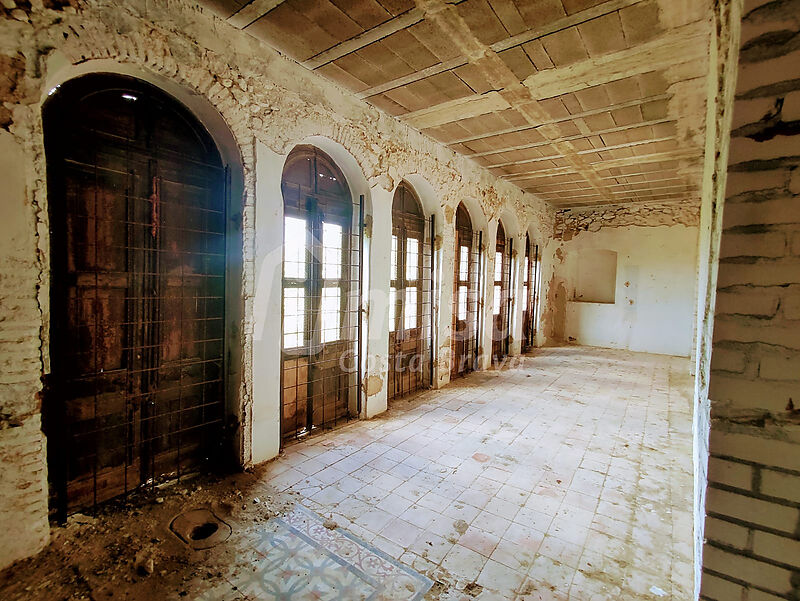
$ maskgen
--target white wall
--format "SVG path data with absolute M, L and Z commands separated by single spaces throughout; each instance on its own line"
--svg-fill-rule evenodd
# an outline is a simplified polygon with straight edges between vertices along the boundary
M 698 228 L 694 226 L 674 225 L 654 227 L 617 227 L 603 228 L 596 232 L 582 232 L 568 241 L 554 241 L 548 245 L 548 253 L 555 266 L 556 277 L 564 280 L 567 297 L 564 330 L 567 340 L 586 345 L 683 356 L 691 355 L 693 339 Z M 616 302 L 611 304 L 572 301 L 578 270 L 578 254 L 592 249 L 616 251 L 618 258 L 616 281 Z

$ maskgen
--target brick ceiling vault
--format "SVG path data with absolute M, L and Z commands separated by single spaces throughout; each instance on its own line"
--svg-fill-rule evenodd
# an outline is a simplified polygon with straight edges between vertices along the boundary
M 657 201 L 676 202 L 699 200 L 705 125 L 705 101 L 711 7 L 707 0 L 202 0 L 229 23 L 261 39 L 308 68 L 354 92 L 359 97 L 475 161 L 498 176 L 560 208 Z

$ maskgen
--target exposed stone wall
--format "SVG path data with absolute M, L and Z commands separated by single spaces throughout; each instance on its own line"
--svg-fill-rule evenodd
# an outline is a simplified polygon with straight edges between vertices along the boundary
M 461 199 L 472 199 L 489 220 L 501 213 L 515 216 L 520 230 L 529 229 L 537 240 L 547 240 L 553 229 L 553 211 L 546 205 L 449 150 L 382 113 L 185 0 L 133 0 L 122 2 L 103 0 L 40 0 L 29 2 L 4 1 L 0 6 L 0 164 L 5 194 L 0 209 L 0 343 L 2 354 L 0 432 L 4 477 L 0 485 L 0 531 L 17 534 L 14 545 L 0 545 L 0 567 L 40 549 L 47 539 L 47 506 L 44 464 L 44 442 L 39 424 L 41 377 L 49 371 L 48 327 L 49 263 L 46 178 L 40 109 L 50 87 L 77 69 L 101 70 L 111 62 L 134 68 L 175 85 L 210 104 L 221 115 L 236 143 L 244 178 L 241 211 L 243 258 L 241 336 L 241 388 L 238 394 L 242 463 L 248 462 L 251 431 L 253 302 L 255 283 L 255 141 L 282 155 L 309 136 L 326 136 L 341 145 L 355 158 L 369 184 L 390 191 L 405 177 L 418 174 L 427 180 L 445 211 L 443 247 L 451 246 L 453 209 Z M 441 317 L 449 323 L 449 303 L 443 298 Z
M 800 599 L 800 412 L 791 408 L 800 406 L 800 82 L 797 78 L 800 61 L 800 3 L 796 0 L 749 0 L 744 3 L 738 82 L 734 109 L 719 265 L 710 384 L 711 422 L 703 575 L 701 598 L 722 601 Z
M 683 202 L 661 203 L 651 203 L 614 206 L 605 208 L 560 210 L 555 213 L 554 238 L 567 241 L 583 232 L 596 232 L 603 228 L 616 228 L 633 226 L 646 227 L 654 227 L 679 224 L 687 226 L 698 226 L 700 207 L 698 201 L 688 200 Z

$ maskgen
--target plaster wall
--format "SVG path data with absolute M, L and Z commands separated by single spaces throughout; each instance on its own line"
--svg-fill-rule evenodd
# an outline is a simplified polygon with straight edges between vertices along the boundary
M 396 186 L 406 178 L 425 202 L 427 214 L 437 214 L 437 267 L 442 274 L 437 292 L 437 383 L 444 386 L 449 378 L 449 340 L 454 209 L 461 200 L 468 202 L 475 222 L 482 228 L 502 212 L 543 241 L 553 230 L 554 213 L 547 205 L 338 88 L 186 0 L 133 0 L 124 3 L 88 0 L 22 4 L 13 11 L 0 8 L 0 62 L 5 78 L 0 86 L 0 158 L 6 178 L 0 231 L 0 342 L 2 353 L 0 440 L 4 471 L 15 476 L 0 483 L 0 529 L 20 534 L 0 551 L 0 567 L 40 550 L 47 540 L 46 443 L 40 424 L 42 379 L 49 371 L 49 229 L 41 109 L 50 89 L 72 77 L 96 71 L 125 73 L 152 82 L 185 103 L 209 129 L 233 170 L 234 182 L 229 231 L 234 248 L 229 297 L 233 310 L 226 326 L 232 350 L 228 368 L 230 385 L 228 409 L 238 424 L 235 453 L 243 467 L 275 456 L 279 448 L 278 332 L 280 303 L 278 250 L 282 241 L 279 179 L 285 157 L 299 143 L 316 143 L 338 163 L 354 193 L 366 195 L 368 222 L 364 258 L 366 281 L 363 414 L 367 418 L 385 409 L 388 321 L 383 298 L 388 270 L 391 198 Z
M 641 206 L 633 217 L 630 209 L 559 213 L 556 224 L 557 237 L 547 244 L 543 258 L 551 275 L 550 299 L 544 317 L 548 342 L 554 344 L 563 342 L 672 355 L 689 356 L 692 350 L 698 231 L 697 206 Z M 580 257 L 595 251 L 616 251 L 615 303 L 582 302 L 575 298 L 580 266 Z

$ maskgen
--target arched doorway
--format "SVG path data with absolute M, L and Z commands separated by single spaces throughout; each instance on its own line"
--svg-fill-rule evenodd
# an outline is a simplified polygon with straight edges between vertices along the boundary
M 481 257 L 482 232 L 473 230 L 471 218 L 464 204 L 460 203 L 456 212 L 454 274 L 451 345 L 451 378 L 461 376 L 474 370 L 478 359 L 478 333 L 481 327 L 480 310 L 480 287 L 481 275 L 480 271 Z
M 395 192 L 392 209 L 392 236 L 389 309 L 389 340 L 388 399 L 398 398 L 432 384 L 432 256 L 432 243 L 433 219 L 426 221 L 418 198 L 407 184 L 401 183 Z
M 284 210 L 283 310 L 282 314 L 281 429 L 283 440 L 306 435 L 319 428 L 332 428 L 360 414 L 361 267 L 363 208 L 361 202 L 354 202 L 343 174 L 327 155 L 314 146 L 298 146 L 287 158 L 282 179 Z
M 44 106 L 43 115 L 47 160 L 52 272 L 50 344 L 51 373 L 47 379 L 44 411 L 45 429 L 51 446 L 49 466 L 53 503 L 62 515 L 123 494 L 143 484 L 178 476 L 229 457 L 225 432 L 225 329 L 226 247 L 228 176 L 214 141 L 202 125 L 182 104 L 149 83 L 121 75 L 91 74 L 61 84 Z
M 512 239 L 507 239 L 502 221 L 498 221 L 496 240 L 493 282 L 492 312 L 493 316 L 492 361 L 496 362 L 501 360 L 508 355 L 509 349 L 510 319 L 512 312 L 511 307 L 512 299 L 510 292 L 512 252 Z
M 529 350 L 535 345 L 536 327 L 536 319 L 535 321 L 536 310 L 539 253 L 538 245 L 532 243 L 528 234 L 526 234 L 525 247 L 525 254 L 523 274 L 523 351 Z

